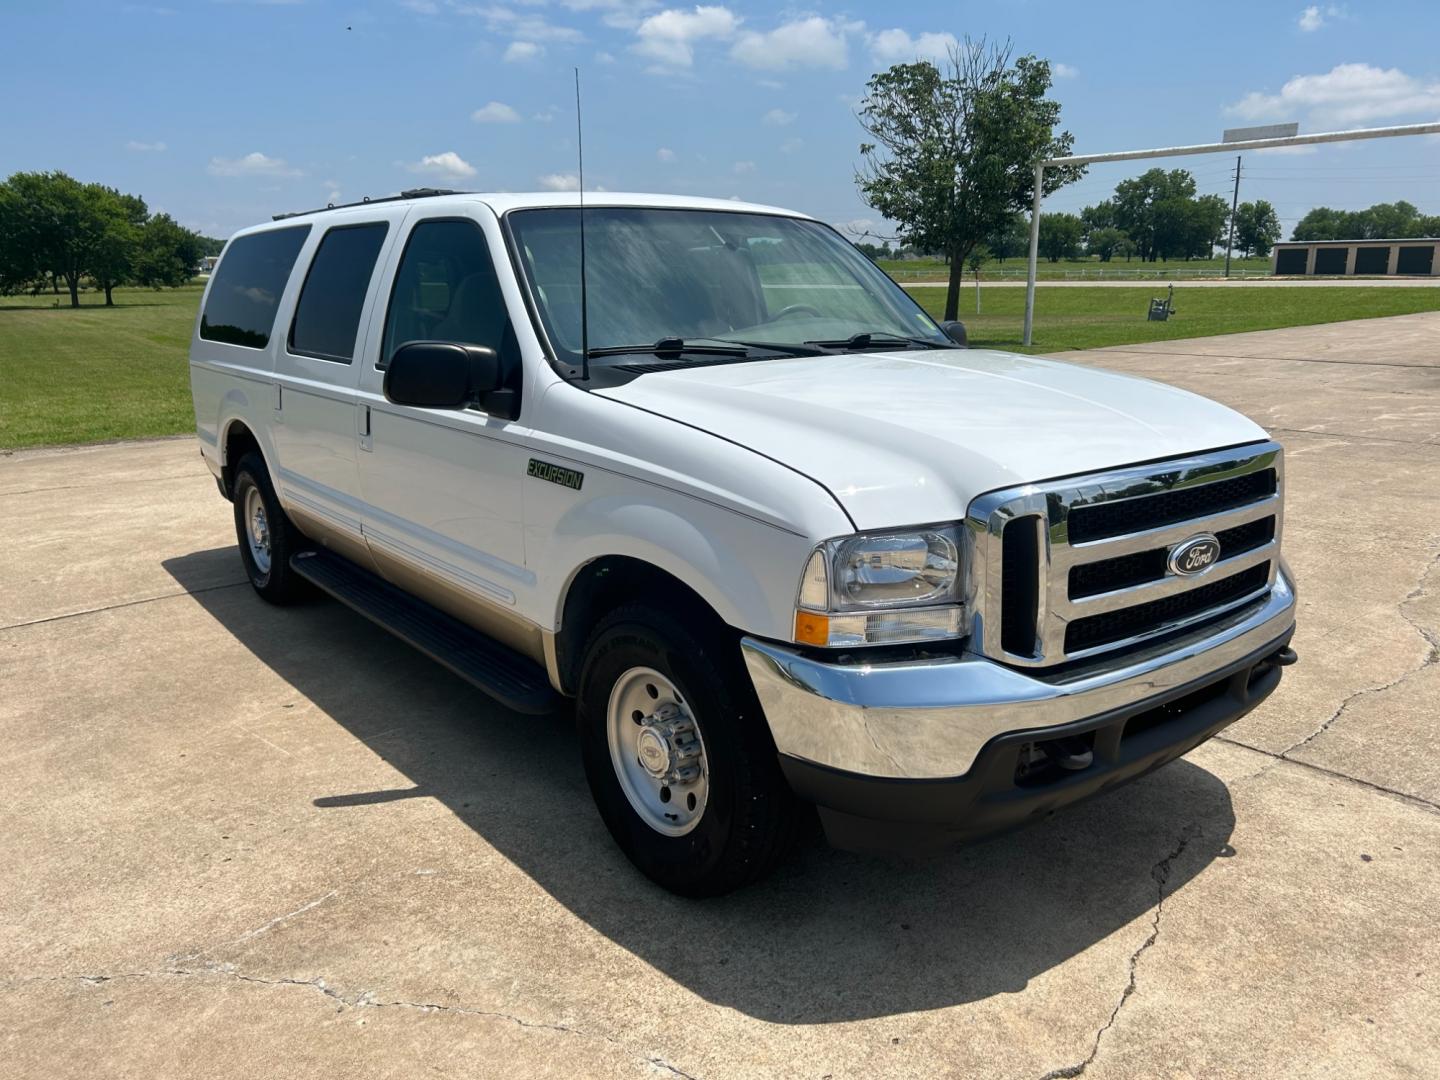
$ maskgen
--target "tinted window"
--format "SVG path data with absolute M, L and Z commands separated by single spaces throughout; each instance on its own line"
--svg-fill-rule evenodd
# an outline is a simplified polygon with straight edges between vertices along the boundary
M 309 268 L 296 309 L 290 335 L 290 351 L 348 364 L 353 357 L 364 300 L 378 255 L 388 228 L 385 222 L 333 228 L 324 235 Z
M 394 283 L 379 365 L 384 368 L 395 348 L 409 341 L 426 340 L 474 344 L 496 349 L 507 371 L 515 366 L 515 341 L 488 247 L 480 228 L 470 221 L 437 220 L 418 223 L 410 234 Z
M 232 240 L 225 250 L 210 289 L 202 316 L 200 335 L 204 339 L 262 349 L 268 342 L 275 316 L 275 310 L 300 250 L 310 230 L 309 224 L 252 234 Z

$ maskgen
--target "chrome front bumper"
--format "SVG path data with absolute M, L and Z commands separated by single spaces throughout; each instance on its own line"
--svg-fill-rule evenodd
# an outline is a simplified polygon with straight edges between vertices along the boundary
M 1268 597 L 1196 632 L 1149 649 L 1048 676 L 1038 669 L 1018 670 L 974 654 L 881 664 L 823 662 L 788 647 L 746 637 L 741 649 L 779 752 L 783 755 L 853 774 L 892 779 L 944 779 L 966 775 L 985 745 L 1000 735 L 1059 726 L 1136 705 L 1195 683 L 1242 660 L 1288 634 L 1294 625 L 1295 597 L 1294 585 L 1282 566 Z

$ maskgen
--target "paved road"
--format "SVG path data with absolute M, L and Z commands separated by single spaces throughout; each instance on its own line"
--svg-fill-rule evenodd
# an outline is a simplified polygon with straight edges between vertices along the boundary
M 1222 279 L 1195 279 L 1163 276 L 1141 280 L 1104 280 L 1092 279 L 1052 280 L 1042 279 L 1037 282 L 1037 288 L 1064 287 L 1145 288 L 1173 284 L 1180 288 L 1235 288 L 1257 286 L 1269 288 L 1354 287 L 1440 287 L 1440 276 L 1417 278 L 1331 278 L 1297 279 L 1252 278 L 1228 280 Z M 1028 283 L 1022 278 L 1017 280 L 982 280 L 982 288 L 1024 288 Z M 900 281 L 905 288 L 947 288 L 946 280 Z M 967 280 L 965 287 L 973 290 L 974 283 L 972 278 Z M 817 286 L 804 286 L 813 289 Z
M 1272 428 L 1288 447 L 1287 549 L 1301 584 L 1300 663 L 1262 709 L 1176 765 L 1041 825 L 929 863 L 874 861 L 810 846 L 777 878 L 745 894 L 703 904 L 677 900 L 647 885 L 614 850 L 591 808 L 567 720 L 514 717 L 349 612 L 326 601 L 283 612 L 262 605 L 242 582 L 227 513 L 188 439 L 0 457 L 0 727 L 6 785 L 0 843 L 0 1069 L 7 1077 L 828 1076 L 929 1075 L 1004 1077 L 1433 1076 L 1440 1045 L 1440 570 L 1440 314 L 1121 348 L 1068 358 L 1169 380 L 1230 402 Z

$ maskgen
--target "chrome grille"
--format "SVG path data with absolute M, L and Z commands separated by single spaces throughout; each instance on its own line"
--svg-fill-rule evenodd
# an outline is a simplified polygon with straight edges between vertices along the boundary
M 1263 598 L 1272 587 L 1279 562 L 1283 492 L 1282 452 L 1277 443 L 1267 443 L 1016 488 L 980 496 L 971 504 L 966 529 L 971 569 L 967 598 L 972 615 L 976 650 L 1020 666 L 1052 665 L 1122 649 L 1204 622 Z M 1199 575 L 1181 576 L 1168 567 L 1170 550 L 1202 533 L 1219 540 L 1219 559 Z

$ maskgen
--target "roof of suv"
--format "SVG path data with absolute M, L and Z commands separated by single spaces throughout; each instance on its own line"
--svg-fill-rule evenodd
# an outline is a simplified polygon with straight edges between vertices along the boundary
M 579 207 L 582 201 L 578 192 L 482 193 L 434 192 L 427 188 L 395 196 L 295 213 L 275 215 L 277 224 L 320 215 L 362 212 L 370 206 L 408 202 L 423 203 L 427 209 L 441 212 L 475 202 L 486 203 L 498 216 L 515 209 Z M 588 208 L 609 207 L 642 207 L 753 212 L 798 217 L 808 216 L 792 210 L 734 200 L 646 193 L 586 192 L 583 205 Z

